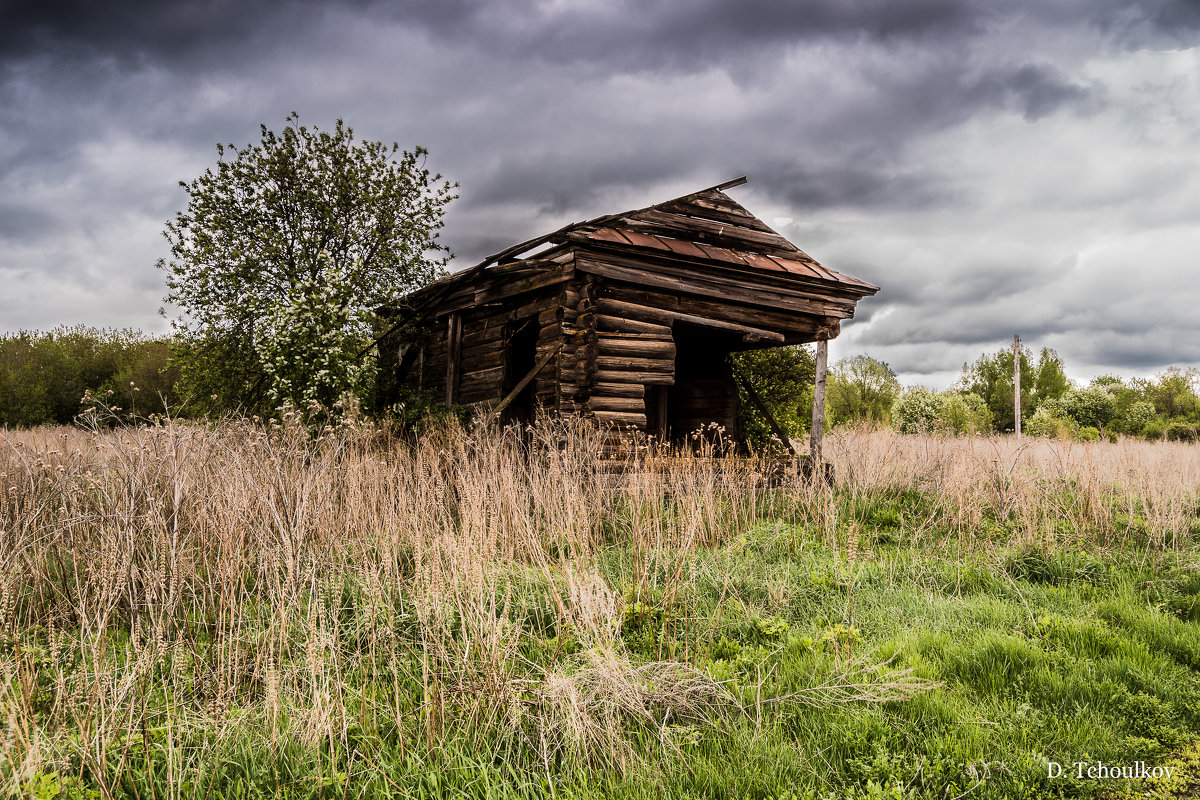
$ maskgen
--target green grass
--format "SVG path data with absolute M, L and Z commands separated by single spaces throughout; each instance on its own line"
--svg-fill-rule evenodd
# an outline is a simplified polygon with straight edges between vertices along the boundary
M 774 520 L 765 520 L 747 535 L 725 546 L 678 553 L 636 576 L 632 551 L 610 546 L 599 568 L 613 585 L 626 587 L 619 637 L 633 660 L 685 660 L 719 679 L 743 708 L 717 723 L 678 721 L 666 743 L 648 731 L 629 731 L 647 761 L 627 773 L 562 762 L 540 763 L 495 735 L 466 731 L 427 748 L 417 730 L 353 722 L 348 748 L 281 737 L 267 748 L 261 736 L 222 738 L 209 729 L 195 731 L 186 795 L 231 797 L 753 797 L 948 797 L 972 789 L 971 798 L 1094 796 L 1130 788 L 1111 783 L 1047 779 L 1047 761 L 1164 762 L 1191 744 L 1200 730 L 1200 627 L 1194 615 L 1199 585 L 1191 564 L 1177 557 L 1150 571 L 1124 552 L 1020 552 L 944 557 L 925 549 L 891 545 L 864 548 L 853 562 Z M 527 627 L 523 658 L 571 667 L 580 645 L 551 624 L 550 589 L 537 574 L 512 577 L 511 616 Z M 829 681 L 843 665 L 855 661 L 876 668 L 867 679 L 882 682 L 900 668 L 940 686 L 907 699 L 888 702 L 789 703 L 787 696 Z M 345 676 L 363 711 L 378 703 L 407 703 L 416 720 L 420 679 L 365 669 Z M 151 797 L 167 778 L 154 730 L 126 750 L 119 789 L 130 796 Z M 88 797 L 90 765 L 82 760 L 61 773 L 41 772 L 28 784 L 35 797 Z M 344 647 L 355 647 L 356 591 L 347 587 L 340 596 Z

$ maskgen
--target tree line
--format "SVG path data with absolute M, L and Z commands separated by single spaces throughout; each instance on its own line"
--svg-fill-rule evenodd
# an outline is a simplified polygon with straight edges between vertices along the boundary
M 25 331 L 0 337 L 0 427 L 30 427 L 45 424 L 71 424 L 84 409 L 84 396 L 89 396 L 89 404 L 102 406 L 109 414 L 124 418 L 179 408 L 182 404 L 178 367 L 173 359 L 174 347 L 171 339 L 148 336 L 133 329 L 102 329 L 79 326 L 62 327 L 47 332 Z
M 1171 368 L 1151 379 L 1105 375 L 1079 386 L 1067 377 L 1061 357 L 1049 347 L 1037 354 L 1025 347 L 1020 352 L 1022 430 L 1028 435 L 1085 440 L 1114 439 L 1121 435 L 1195 442 L 1200 436 L 1200 369 Z M 831 426 L 858 424 L 889 426 L 902 433 L 937 432 L 962 435 L 1007 433 L 1014 431 L 1014 352 L 1006 347 L 965 365 L 952 388 L 940 392 L 919 386 L 904 387 L 888 364 L 862 353 L 832 364 L 826 383 L 826 422 Z M 751 373 L 773 416 L 796 438 L 809 431 L 815 363 L 810 350 L 795 346 L 736 355 L 741 371 Z M 771 439 L 768 424 L 743 396 L 742 425 L 750 440 L 761 444 Z
M 180 370 L 181 357 L 193 343 L 181 336 L 150 336 L 132 329 L 106 329 L 75 326 L 45 332 L 27 331 L 0 336 L 0 427 L 29 427 L 44 424 L 71 424 L 83 410 L 99 408 L 112 418 L 131 419 L 166 412 L 183 417 L 250 409 L 211 395 L 208 374 L 192 377 Z M 1021 351 L 1021 413 L 1025 434 L 1091 440 L 1122 435 L 1188 441 L 1200 439 L 1200 370 L 1172 368 L 1151 379 L 1102 376 L 1076 386 L 1065 374 L 1063 360 L 1048 347 L 1035 356 L 1028 348 Z M 830 426 L 865 424 L 889 426 L 902 433 L 990 434 L 1010 432 L 1014 429 L 1013 351 L 1006 348 L 966 364 L 953 387 L 940 393 L 920 386 L 903 387 L 889 364 L 862 354 L 835 362 L 827 379 L 826 418 Z M 812 352 L 803 346 L 745 352 L 735 356 L 739 371 L 749 378 L 777 421 L 792 435 L 800 437 L 810 426 L 815 365 Z M 747 398 L 742 398 L 742 426 L 749 440 L 761 444 L 771 440 L 770 426 Z M 357 339 L 344 345 L 348 352 L 362 349 Z

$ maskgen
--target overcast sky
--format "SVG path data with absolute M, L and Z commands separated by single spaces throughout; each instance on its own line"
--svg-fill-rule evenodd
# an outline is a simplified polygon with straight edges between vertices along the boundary
M 461 184 L 443 234 L 459 269 L 504 246 L 580 219 L 654 203 L 745 174 L 751 182 L 730 194 L 822 263 L 882 286 L 843 328 L 833 358 L 864 352 L 889 362 L 905 381 L 945 388 L 965 362 L 1010 343 L 1015 332 L 1030 346 L 1056 348 L 1077 380 L 1105 373 L 1152 375 L 1167 367 L 1200 365 L 1200 0 L 639 0 L 344 2 L 125 2 L 0 0 L 0 332 L 81 323 L 162 332 L 163 275 L 153 264 L 167 254 L 162 225 L 186 203 L 180 180 L 190 181 L 217 160 L 215 144 L 257 142 L 260 122 L 278 130 L 291 110 L 306 124 L 327 128 L 340 116 L 362 137 L 429 148 L 429 166 Z

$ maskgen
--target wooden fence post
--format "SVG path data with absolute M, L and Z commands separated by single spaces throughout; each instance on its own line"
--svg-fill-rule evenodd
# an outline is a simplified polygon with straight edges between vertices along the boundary
M 822 446 L 825 409 L 825 392 L 827 373 L 828 341 L 825 337 L 817 340 L 816 357 L 816 364 L 810 446 L 810 457 L 811 467 L 815 470 L 820 470 L 822 458 L 821 450 Z

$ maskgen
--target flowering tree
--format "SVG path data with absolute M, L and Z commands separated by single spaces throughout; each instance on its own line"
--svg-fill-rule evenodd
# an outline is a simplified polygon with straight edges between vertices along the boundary
M 164 233 L 171 246 L 171 258 L 158 263 L 167 273 L 168 301 L 180 311 L 173 324 L 181 344 L 179 357 L 187 390 L 208 407 L 271 411 L 285 404 L 332 403 L 346 392 L 368 392 L 373 368 L 358 358 L 373 331 L 375 310 L 443 273 L 449 256 L 437 240 L 445 205 L 454 198 L 453 185 L 424 167 L 425 150 L 401 151 L 396 144 L 357 140 L 340 119 L 331 132 L 304 127 L 293 113 L 279 135 L 261 125 L 261 142 L 241 149 L 218 145 L 219 163 L 190 183 L 180 183 L 189 195 L 188 207 L 167 224 Z

